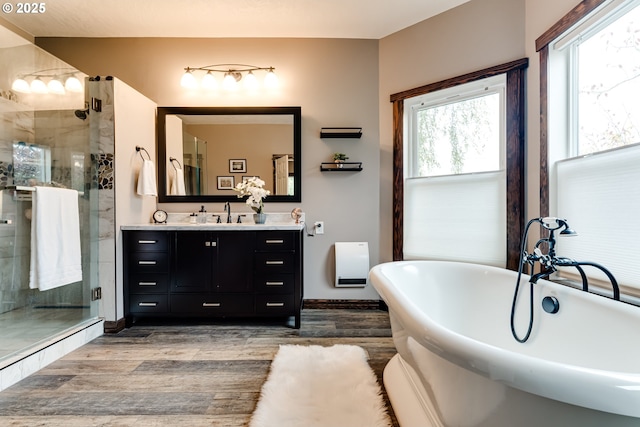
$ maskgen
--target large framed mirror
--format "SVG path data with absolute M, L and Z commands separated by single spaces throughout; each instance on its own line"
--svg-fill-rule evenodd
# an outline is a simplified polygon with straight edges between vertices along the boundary
M 193 202 L 215 202 L 238 201 L 237 192 L 232 188 L 246 178 L 257 177 L 266 182 L 264 188 L 270 191 L 267 202 L 301 202 L 301 107 L 158 107 L 157 125 L 158 179 L 158 197 L 160 203 Z

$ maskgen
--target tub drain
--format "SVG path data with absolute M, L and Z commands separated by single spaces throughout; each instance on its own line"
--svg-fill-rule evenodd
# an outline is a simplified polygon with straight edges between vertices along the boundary
M 543 298 L 542 302 L 542 306 L 544 310 L 548 313 L 554 314 L 558 312 L 559 310 L 559 303 L 558 299 L 552 296 L 547 296 Z

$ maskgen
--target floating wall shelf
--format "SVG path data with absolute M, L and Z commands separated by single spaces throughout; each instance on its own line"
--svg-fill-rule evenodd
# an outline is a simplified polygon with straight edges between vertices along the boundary
M 361 138 L 362 134 L 362 127 L 322 127 L 320 133 L 320 138 Z
M 362 162 L 345 162 L 341 163 L 329 162 L 323 162 L 320 166 L 320 170 L 324 172 L 357 172 L 363 170 L 362 166 Z

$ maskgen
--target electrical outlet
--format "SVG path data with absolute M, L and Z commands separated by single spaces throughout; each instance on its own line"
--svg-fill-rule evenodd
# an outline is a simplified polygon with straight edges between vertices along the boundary
M 314 224 L 315 234 L 320 235 L 320 234 L 324 234 L 324 222 L 322 221 L 316 221 Z

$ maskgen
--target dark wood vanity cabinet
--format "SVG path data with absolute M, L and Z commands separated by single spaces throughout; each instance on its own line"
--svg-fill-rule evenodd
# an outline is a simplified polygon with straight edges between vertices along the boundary
M 296 329 L 300 327 L 300 314 L 302 299 L 302 232 L 297 230 L 231 231 L 156 231 L 124 230 L 124 272 L 125 316 L 129 326 L 136 318 L 145 316 L 250 317 L 294 316 Z

